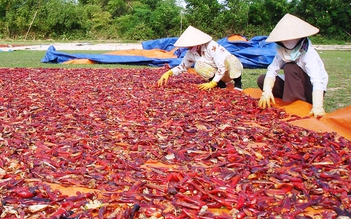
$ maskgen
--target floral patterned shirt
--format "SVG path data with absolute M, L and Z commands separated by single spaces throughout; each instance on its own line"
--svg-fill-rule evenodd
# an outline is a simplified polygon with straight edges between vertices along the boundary
M 194 66 L 195 62 L 202 61 L 212 66 L 217 69 L 213 81 L 219 82 L 227 70 L 226 68 L 225 61 L 228 56 L 231 55 L 230 52 L 216 42 L 212 40 L 205 44 L 201 45 L 200 51 L 201 55 L 197 52 L 191 52 L 189 49 L 186 53 L 180 64 L 172 69 L 173 75 L 175 76 L 187 71 L 190 68 Z

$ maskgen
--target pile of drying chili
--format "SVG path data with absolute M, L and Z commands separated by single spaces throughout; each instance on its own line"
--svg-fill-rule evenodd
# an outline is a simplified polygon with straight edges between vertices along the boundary
M 167 86 L 157 87 L 156 82 L 165 69 L 28 69 L 0 69 L 0 218 L 9 218 L 175 218 L 335 218 L 342 216 L 350 216 L 351 162 L 351 142 L 333 133 L 319 133 L 290 125 L 284 119 L 290 117 L 284 111 L 276 108 L 258 109 L 256 100 L 238 91 L 226 89 L 199 90 L 196 85 L 203 82 L 197 75 L 187 74 L 170 79 Z

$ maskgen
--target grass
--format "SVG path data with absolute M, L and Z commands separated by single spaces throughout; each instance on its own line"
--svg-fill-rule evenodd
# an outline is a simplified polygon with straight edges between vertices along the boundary
M 335 50 L 331 51 L 318 51 L 324 63 L 329 76 L 329 80 L 328 89 L 324 100 L 324 104 L 326 112 L 332 112 L 338 109 L 351 105 L 351 51 L 339 50 Z M 146 66 L 134 66 L 110 64 L 79 65 L 51 64 L 45 63 L 41 63 L 41 60 L 44 56 L 46 51 L 22 50 L 11 52 L 0 52 L 0 67 L 3 68 L 121 68 L 133 68 L 148 67 Z M 265 73 L 267 69 L 245 69 L 243 75 L 243 84 L 244 88 L 257 88 L 256 80 L 259 75 Z M 93 51 L 89 50 L 87 51 L 59 51 L 71 54 L 77 53 L 94 54 L 101 54 L 107 51 Z

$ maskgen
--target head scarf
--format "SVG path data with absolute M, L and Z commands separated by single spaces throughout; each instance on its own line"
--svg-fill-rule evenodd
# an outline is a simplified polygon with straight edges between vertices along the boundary
M 285 47 L 283 43 L 281 42 L 277 42 L 277 52 L 282 59 L 286 62 L 294 62 L 298 59 L 305 53 L 307 52 L 309 44 L 309 39 L 307 38 L 302 38 L 296 45 L 294 48 L 290 49 Z

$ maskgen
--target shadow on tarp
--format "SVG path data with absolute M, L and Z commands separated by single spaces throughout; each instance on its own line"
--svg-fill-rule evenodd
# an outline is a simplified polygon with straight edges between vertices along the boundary
M 46 52 L 45 56 L 42 58 L 41 62 L 46 63 L 83 64 L 120 64 L 137 65 L 160 66 L 168 65 L 171 68 L 179 65 L 187 50 L 183 48 L 174 47 L 174 44 L 178 38 L 165 38 L 161 39 L 153 40 L 142 42 L 142 49 L 136 49 L 112 51 L 104 54 L 69 54 L 56 51 L 55 47 L 51 45 Z M 237 35 L 233 35 L 219 40 L 217 42 L 228 50 L 232 54 L 236 56 L 242 63 L 245 68 L 266 68 L 272 61 L 276 52 L 274 43 L 265 43 L 266 36 L 257 36 L 248 41 L 243 37 Z
M 306 102 L 302 101 L 296 101 L 291 103 L 283 102 L 280 98 L 275 98 L 276 104 L 273 106 L 275 107 L 284 109 L 288 114 L 296 115 L 302 118 L 289 122 L 289 123 L 309 130 L 327 132 L 335 132 L 339 135 L 351 141 L 351 106 L 346 107 L 327 114 L 321 118 L 317 119 L 313 117 L 308 117 L 309 112 L 312 108 L 312 105 Z M 262 93 L 260 89 L 256 88 L 249 88 L 244 90 L 244 92 L 254 98 L 259 99 Z

